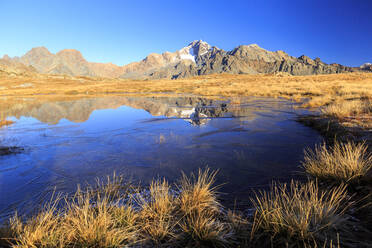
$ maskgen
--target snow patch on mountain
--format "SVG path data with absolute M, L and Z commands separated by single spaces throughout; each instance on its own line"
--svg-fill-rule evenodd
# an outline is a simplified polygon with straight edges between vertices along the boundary
M 209 49 L 199 54 L 199 56 L 201 56 L 207 53 L 213 49 L 211 48 L 209 48 Z
M 189 54 L 180 54 L 180 59 L 183 60 L 193 60 L 191 61 L 195 62 L 195 56 L 191 55 L 193 54 L 187 53 Z
M 178 51 L 180 59 L 183 60 L 190 60 L 194 62 L 195 64 L 197 56 L 201 56 L 207 53 L 212 50 L 212 48 L 207 42 L 200 40 L 196 40 L 192 42 L 188 45 L 189 46 L 183 48 Z
M 365 63 L 359 67 L 363 69 L 364 68 L 368 68 L 366 67 L 372 66 L 372 63 Z

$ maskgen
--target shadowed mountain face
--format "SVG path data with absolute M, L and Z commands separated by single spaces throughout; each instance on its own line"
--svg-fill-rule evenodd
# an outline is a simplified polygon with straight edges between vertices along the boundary
M 187 46 L 175 52 L 165 52 L 161 54 L 152 53 L 141 61 L 122 66 L 118 66 L 111 63 L 94 63 L 86 61 L 79 51 L 72 49 L 66 49 L 54 54 L 50 52 L 44 47 L 40 47 L 34 48 L 21 57 L 10 58 L 6 56 L 1 60 L 11 61 L 35 68 L 39 73 L 62 74 L 77 76 L 95 76 L 117 78 L 134 78 L 138 79 L 155 78 L 155 79 L 164 78 L 174 79 L 179 78 L 217 73 L 246 74 L 271 73 L 283 72 L 295 75 L 305 75 L 338 73 L 360 71 L 372 71 L 372 67 L 367 64 L 360 67 L 349 67 L 338 64 L 327 64 L 323 62 L 318 58 L 312 59 L 304 55 L 297 58 L 289 55 L 282 51 L 271 52 L 264 49 L 255 44 L 249 45 L 241 45 L 231 51 L 226 51 L 210 45 L 202 40 L 194 41 Z

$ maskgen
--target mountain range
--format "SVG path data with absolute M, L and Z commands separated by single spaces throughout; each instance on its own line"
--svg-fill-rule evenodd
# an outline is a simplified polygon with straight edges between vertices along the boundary
M 6 55 L 0 60 L 0 72 L 11 74 L 39 73 L 48 74 L 60 74 L 74 76 L 90 76 L 116 78 L 147 79 L 154 79 L 165 78 L 174 79 L 200 75 L 219 73 L 244 74 L 275 73 L 287 73 L 293 75 L 304 75 L 337 73 L 367 71 L 372 73 L 372 65 L 367 63 L 359 67 L 349 67 L 334 63 L 328 64 L 323 62 L 318 58 L 312 59 L 304 55 L 297 58 L 289 55 L 283 51 L 268 51 L 260 47 L 256 44 L 246 45 L 241 45 L 230 51 L 226 51 L 199 40 L 192 42 L 187 46 L 175 52 L 165 52 L 161 54 L 151 53 L 147 57 L 140 61 L 121 66 L 110 63 L 102 63 L 88 62 L 79 51 L 72 49 L 66 49 L 54 54 L 44 47 L 39 47 L 33 48 L 23 56 L 12 58 Z

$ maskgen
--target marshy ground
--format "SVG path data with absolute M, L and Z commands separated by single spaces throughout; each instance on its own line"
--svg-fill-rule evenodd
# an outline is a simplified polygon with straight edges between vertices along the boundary
M 326 138 L 327 142 L 305 152 L 303 162 L 299 166 L 309 180 L 302 182 L 293 181 L 289 184 L 273 183 L 271 189 L 257 192 L 251 200 L 252 208 L 249 213 L 229 210 L 223 207 L 219 200 L 218 188 L 215 184 L 216 171 L 200 170 L 198 175 L 183 175 L 178 183 L 171 184 L 164 180 L 154 180 L 147 188 L 140 187 L 116 176 L 110 178 L 106 181 L 98 181 L 97 185 L 83 189 L 78 189 L 75 195 L 57 195 L 39 211 L 29 218 L 14 216 L 2 230 L 1 235 L 3 244 L 14 247 L 155 247 L 190 247 L 194 246 L 217 247 L 371 247 L 372 239 L 372 201 L 371 152 L 372 74 L 364 73 L 345 74 L 306 76 L 266 75 L 212 75 L 172 81 L 165 80 L 137 81 L 41 75 L 37 78 L 2 76 L 0 86 L 2 96 L 32 97 L 38 95 L 42 101 L 52 101 L 57 98 L 96 96 L 102 94 L 133 94 L 144 95 L 186 93 L 211 97 L 258 96 L 281 97 L 302 103 L 303 107 L 319 109 L 318 115 L 305 117 L 301 121 L 318 129 Z M 18 83 L 28 87 L 17 87 Z

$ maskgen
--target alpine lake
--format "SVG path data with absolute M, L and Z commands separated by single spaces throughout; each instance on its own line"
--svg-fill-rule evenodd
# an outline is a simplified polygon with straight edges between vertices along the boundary
M 13 152 L 0 155 L 0 219 L 9 217 L 15 212 L 28 212 L 56 192 L 70 193 L 75 191 L 78 184 L 87 185 L 94 184 L 96 178 L 103 178 L 114 173 L 124 175 L 127 179 L 140 184 L 147 185 L 155 178 L 165 178 L 171 183 L 176 182 L 181 176 L 182 171 L 186 174 L 197 173 L 198 169 L 207 167 L 213 170 L 218 170 L 217 182 L 219 189 L 221 202 L 231 208 L 246 208 L 255 191 L 267 189 L 273 181 L 288 182 L 292 179 L 304 180 L 300 167 L 304 149 L 322 141 L 322 137 L 315 131 L 297 121 L 298 116 L 309 114 L 308 110 L 301 109 L 298 104 L 282 99 L 247 97 L 241 97 L 214 99 L 182 95 L 152 97 L 124 95 L 41 101 L 36 97 L 13 99 L 3 97 L 0 101 L 0 114 L 15 123 L 0 128 L 0 147 L 13 147 Z M 7 105 L 1 104 L 9 101 L 13 103 Z

